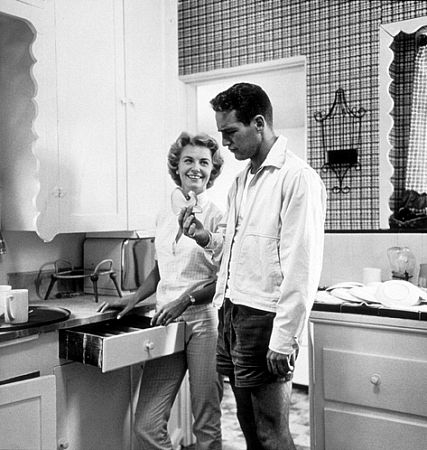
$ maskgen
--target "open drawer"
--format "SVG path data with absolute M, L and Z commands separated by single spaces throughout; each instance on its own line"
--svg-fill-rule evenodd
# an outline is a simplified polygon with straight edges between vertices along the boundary
M 104 322 L 65 329 L 59 331 L 59 357 L 99 367 L 104 372 L 109 371 L 178 352 L 184 350 L 184 322 L 174 322 L 165 327 L 163 326 L 150 327 L 150 317 L 131 315 L 119 320 L 114 319 Z

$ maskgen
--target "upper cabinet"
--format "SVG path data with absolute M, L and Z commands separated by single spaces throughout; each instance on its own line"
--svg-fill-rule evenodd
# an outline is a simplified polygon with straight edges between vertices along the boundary
M 6 127 L 7 145 L 1 148 L 2 155 L 7 154 L 7 170 L 2 170 L 2 227 L 11 230 L 35 230 L 44 240 L 51 240 L 57 233 L 77 232 L 138 230 L 145 235 L 152 235 L 157 211 L 166 202 L 166 150 L 180 130 L 180 115 L 172 111 L 168 104 L 175 104 L 179 89 L 176 26 L 176 0 L 135 2 L 131 0 L 46 0 L 42 2 L 9 1 L 0 5 L 1 16 L 29 30 L 27 40 L 22 43 L 22 31 L 9 32 L 8 39 L 2 39 L 0 45 L 10 61 L 6 66 L 14 66 L 14 48 L 19 47 L 26 63 L 8 71 L 12 74 L 18 71 L 25 84 L 15 81 L 17 96 L 10 95 L 8 111 L 12 117 L 19 118 L 23 109 L 27 110 L 25 123 L 1 124 L 0 135 Z M 1 97 L 7 93 L 8 81 L 0 80 Z
M 41 168 L 35 155 L 49 151 L 54 154 L 57 147 L 57 137 L 56 128 L 57 122 L 55 90 L 56 89 L 54 23 L 54 11 L 51 3 L 47 2 L 42 5 L 12 0 L 5 0 L 0 3 L 0 58 L 1 62 L 0 81 L 0 151 L 2 164 L 0 165 L 1 209 L 2 228 L 14 230 L 34 230 L 38 213 L 35 200 L 40 190 L 39 175 Z M 57 206 L 53 204 L 43 205 L 57 222 Z M 50 164 L 57 163 L 54 155 L 50 160 Z

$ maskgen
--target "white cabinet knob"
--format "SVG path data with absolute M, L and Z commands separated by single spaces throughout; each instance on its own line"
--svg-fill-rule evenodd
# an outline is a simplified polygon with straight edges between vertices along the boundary
M 66 439 L 62 438 L 58 440 L 58 448 L 62 450 L 62 449 L 66 449 L 69 448 L 69 443 Z
M 133 106 L 135 105 L 134 101 L 130 98 L 124 97 L 125 98 L 121 98 L 121 100 L 120 100 L 123 105 L 128 105 L 128 104 Z
M 148 350 L 148 352 L 154 349 L 154 343 L 151 341 L 146 341 L 145 344 L 145 348 L 147 352 Z
M 372 384 L 377 386 L 381 384 L 381 378 L 379 374 L 374 374 L 370 376 L 370 381 Z

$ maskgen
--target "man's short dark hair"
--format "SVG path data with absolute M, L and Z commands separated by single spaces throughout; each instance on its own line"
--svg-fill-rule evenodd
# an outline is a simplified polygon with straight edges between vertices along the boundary
M 249 83 L 238 83 L 220 93 L 210 101 L 212 108 L 217 112 L 225 112 L 235 110 L 237 119 L 247 126 L 255 116 L 259 114 L 263 116 L 269 126 L 273 126 L 273 115 L 272 106 L 269 98 L 265 91 L 260 86 Z

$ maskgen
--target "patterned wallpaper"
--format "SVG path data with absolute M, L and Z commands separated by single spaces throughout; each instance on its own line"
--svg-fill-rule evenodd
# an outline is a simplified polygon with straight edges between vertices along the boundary
M 379 135 L 378 64 L 379 24 L 393 22 L 427 15 L 427 1 L 326 0 L 178 0 L 179 27 L 179 68 L 182 75 L 301 55 L 307 55 L 307 80 L 308 148 L 309 162 L 322 176 L 328 191 L 328 206 L 326 229 L 331 230 L 362 230 L 379 228 Z M 344 89 L 349 106 L 358 109 L 362 107 L 367 110 L 362 122 L 362 146 L 359 156 L 360 170 L 349 169 L 345 183 L 350 187 L 350 193 L 336 193 L 332 191 L 337 181 L 333 173 L 321 171 L 324 160 L 320 137 L 320 128 L 313 116 L 316 111 L 328 111 L 334 100 L 335 92 L 340 87 Z

